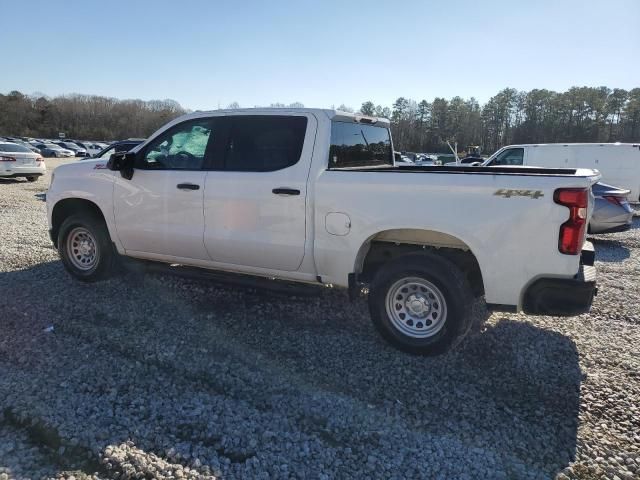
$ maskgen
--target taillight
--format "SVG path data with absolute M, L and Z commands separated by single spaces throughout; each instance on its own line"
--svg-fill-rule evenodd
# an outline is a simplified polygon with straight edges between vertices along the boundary
M 0 162 L 15 162 L 16 160 L 15 158 L 7 156 L 0 156 Z
M 614 196 L 603 196 L 604 199 L 613 204 L 618 206 L 622 206 L 622 201 L 624 200 L 620 197 Z
M 559 236 L 558 248 L 561 253 L 571 255 L 575 255 L 580 253 L 583 245 L 587 220 L 587 212 L 589 193 L 589 189 L 565 188 L 554 191 L 554 202 L 569 208 L 569 219 L 561 225 Z

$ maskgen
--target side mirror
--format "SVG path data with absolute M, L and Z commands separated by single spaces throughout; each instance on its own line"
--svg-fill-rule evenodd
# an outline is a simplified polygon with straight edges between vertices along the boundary
M 401 152 L 395 151 L 394 152 L 394 162 L 401 162 L 402 160 L 401 155 L 402 157 Z
M 107 169 L 114 171 L 120 171 L 122 177 L 126 179 L 131 179 L 133 175 L 133 168 L 135 160 L 135 154 L 131 152 L 117 152 L 112 154 L 107 164 Z
M 120 171 L 122 167 L 124 160 L 124 156 L 126 152 L 117 152 L 112 154 L 109 159 L 107 163 L 107 169 L 114 171 Z

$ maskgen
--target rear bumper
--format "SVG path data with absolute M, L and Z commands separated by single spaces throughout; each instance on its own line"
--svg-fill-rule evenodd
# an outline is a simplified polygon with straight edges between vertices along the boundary
M 7 173 L 0 171 L 0 178 L 9 178 L 30 177 L 39 177 L 45 174 L 41 171 L 31 172 L 24 171 L 26 172 L 19 172 Z
M 593 265 L 594 261 L 593 246 L 587 241 L 581 257 L 580 269 L 573 278 L 540 278 L 533 282 L 527 289 L 524 296 L 523 310 L 526 314 L 560 316 L 571 316 L 589 312 L 594 298 L 597 293 L 596 278 L 596 270 Z

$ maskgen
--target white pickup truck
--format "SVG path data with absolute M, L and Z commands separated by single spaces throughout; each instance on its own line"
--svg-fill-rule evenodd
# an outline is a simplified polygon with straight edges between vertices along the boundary
M 115 154 L 108 160 L 83 161 L 57 167 L 46 198 L 51 237 L 67 270 L 80 280 L 93 281 L 108 277 L 120 256 L 292 281 L 328 284 L 357 291 L 368 285 L 371 320 L 386 339 L 403 350 L 425 355 L 444 351 L 467 329 L 473 297 L 484 297 L 489 307 L 532 314 L 573 315 L 589 311 L 596 288 L 593 250 L 584 238 L 593 202 L 590 187 L 600 177 L 594 170 L 488 167 L 396 166 L 388 121 L 330 110 L 312 109 L 249 109 L 192 113 L 172 121 L 127 154 Z

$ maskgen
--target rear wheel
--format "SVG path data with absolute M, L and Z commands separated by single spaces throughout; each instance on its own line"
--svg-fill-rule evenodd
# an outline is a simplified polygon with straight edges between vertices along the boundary
M 87 213 L 80 213 L 71 216 L 64 220 L 59 230 L 58 237 L 58 250 L 66 270 L 78 279 L 87 282 L 92 282 L 108 278 L 114 270 L 116 255 L 113 249 L 106 225 L 103 220 Z
M 446 259 L 434 254 L 425 253 L 406 255 L 389 262 L 378 271 L 371 285 L 369 297 L 369 307 L 372 321 L 383 337 L 399 349 L 413 354 L 430 355 L 441 353 L 449 349 L 466 330 L 471 320 L 472 292 L 462 272 L 457 266 Z

